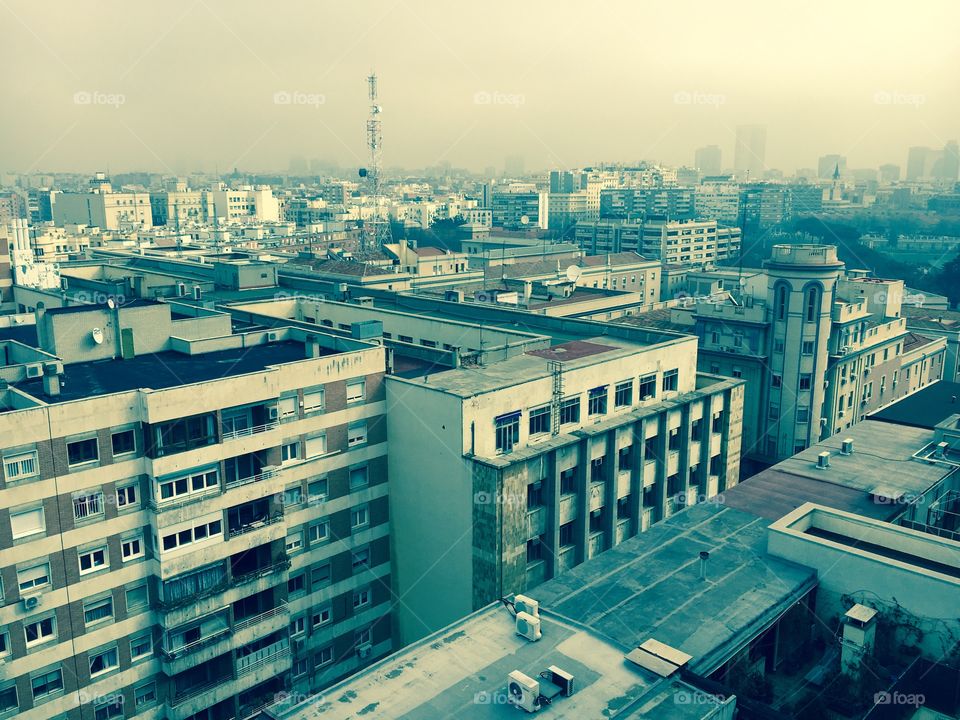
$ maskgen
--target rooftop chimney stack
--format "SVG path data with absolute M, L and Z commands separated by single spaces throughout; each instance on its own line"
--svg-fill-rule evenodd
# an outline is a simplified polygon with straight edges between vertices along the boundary
M 700 551 L 699 556 L 699 572 L 701 581 L 705 581 L 707 577 L 707 562 L 709 558 L 710 554 L 708 551 Z

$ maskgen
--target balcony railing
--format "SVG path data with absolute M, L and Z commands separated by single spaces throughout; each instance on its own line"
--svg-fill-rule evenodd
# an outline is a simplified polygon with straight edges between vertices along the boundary
M 260 473 L 249 477 L 229 480 L 225 481 L 225 488 L 230 489 L 278 477 L 281 471 L 280 467 L 269 467 L 262 469 Z
M 167 660 L 174 660 L 185 656 L 204 647 L 211 645 L 222 639 L 230 634 L 230 629 L 226 627 L 219 630 L 214 634 L 171 650 L 161 648 L 160 653 L 163 658 Z
M 243 657 L 238 657 L 236 661 L 237 671 L 238 676 L 254 671 L 280 659 L 290 655 L 289 640 L 285 638 Z
M 272 609 L 251 617 L 245 618 L 235 623 L 234 627 L 234 631 L 240 631 L 258 624 L 267 620 L 278 616 L 287 614 L 290 611 L 285 600 L 284 602 Z
M 163 512 L 180 508 L 210 497 L 218 495 L 222 492 L 220 486 L 216 485 L 196 492 L 191 493 L 179 500 L 174 499 L 169 501 L 152 498 L 147 502 L 149 508 L 157 512 Z
M 219 686 L 234 681 L 234 677 L 228 675 L 215 678 L 206 682 L 176 691 L 173 697 L 171 704 L 175 706 L 194 698 Z
M 233 576 L 233 584 L 238 585 L 248 583 L 270 574 L 277 572 L 281 572 L 289 568 L 291 563 L 289 559 L 282 560 L 263 567 L 241 574 Z
M 279 421 L 271 421 L 265 424 L 246 428 L 241 428 L 229 431 L 222 432 L 222 442 L 226 442 L 237 438 L 246 437 L 270 431 L 279 426 Z
M 285 516 L 281 513 L 276 513 L 274 516 L 257 520 L 228 531 L 228 537 L 233 538 L 283 521 Z

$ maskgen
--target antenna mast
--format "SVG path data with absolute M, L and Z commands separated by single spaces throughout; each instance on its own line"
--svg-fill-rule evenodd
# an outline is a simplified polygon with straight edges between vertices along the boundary
M 368 95 L 370 103 L 369 115 L 367 121 L 367 143 L 370 156 L 369 168 L 365 171 L 361 170 L 361 175 L 369 177 L 373 207 L 369 223 L 364 223 L 361 238 L 361 249 L 376 248 L 392 241 L 389 220 L 385 215 L 381 206 L 382 184 L 382 126 L 379 116 L 383 109 L 378 102 L 377 74 L 371 74 L 368 78 Z

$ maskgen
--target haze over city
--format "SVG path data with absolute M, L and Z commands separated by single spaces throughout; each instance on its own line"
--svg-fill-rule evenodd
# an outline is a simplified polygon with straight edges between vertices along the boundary
M 386 168 L 420 168 L 447 162 L 476 171 L 502 164 L 505 155 L 523 155 L 528 170 L 636 160 L 690 165 L 694 147 L 716 143 L 731 159 L 735 125 L 759 123 L 768 127 L 766 164 L 789 173 L 832 151 L 848 157 L 851 168 L 903 163 L 910 145 L 941 146 L 957 135 L 960 100 L 955 88 L 960 51 L 955 35 L 960 9 L 953 1 L 857 4 L 819 1 L 786 8 L 763 2 L 704 3 L 700 2 L 571 4 L 494 2 L 468 7 L 436 2 L 268 3 L 245 6 L 211 0 L 146 3 L 102 2 L 94 14 L 81 4 L 4 1 L 0 6 L 5 31 L 0 56 L 3 61 L 0 171 L 113 171 L 286 170 L 292 156 L 349 166 L 361 165 L 364 156 L 365 76 L 373 69 L 380 75 Z

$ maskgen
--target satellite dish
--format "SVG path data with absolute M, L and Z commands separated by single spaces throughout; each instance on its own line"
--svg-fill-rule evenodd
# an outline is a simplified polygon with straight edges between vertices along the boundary
M 524 215 L 520 217 L 520 222 L 522 225 L 526 225 L 530 223 L 530 218 L 526 215 Z
M 98 327 L 94 327 L 91 333 L 92 338 L 95 344 L 99 345 L 103 343 L 104 338 L 102 330 Z
M 116 308 L 116 304 L 115 299 L 111 297 L 107 299 L 107 305 L 111 310 Z
M 358 173 L 360 177 L 365 177 L 369 174 L 366 168 L 360 168 Z
M 575 282 L 581 277 L 582 271 L 580 267 L 576 265 L 571 265 L 566 268 L 565 274 L 567 278 L 570 282 Z

